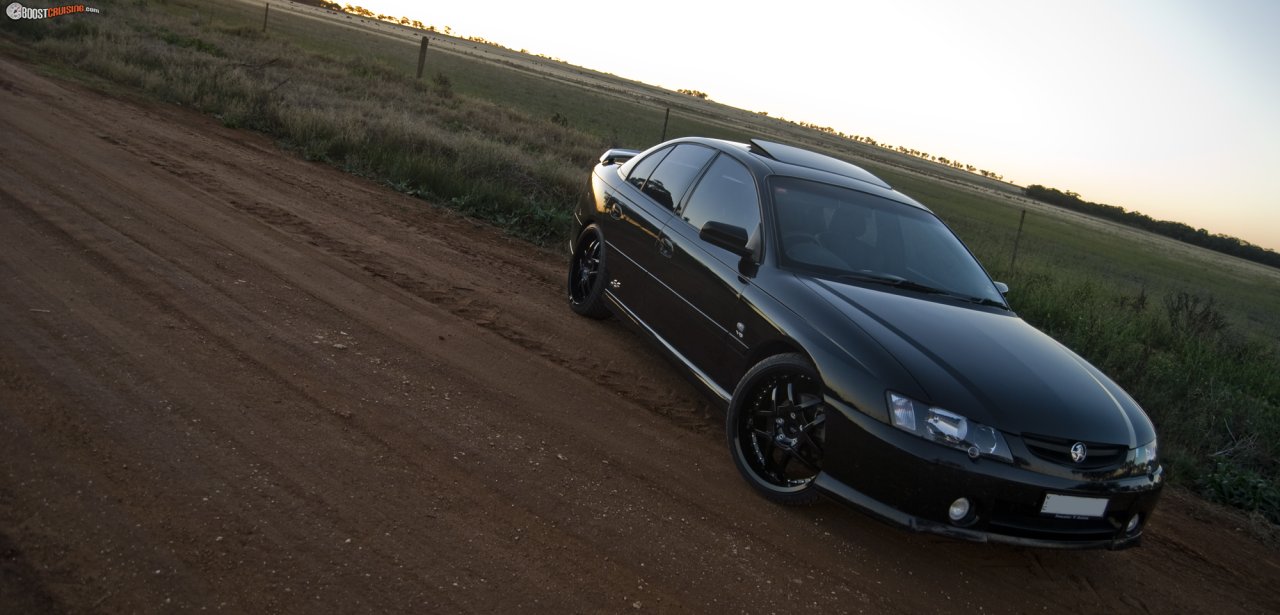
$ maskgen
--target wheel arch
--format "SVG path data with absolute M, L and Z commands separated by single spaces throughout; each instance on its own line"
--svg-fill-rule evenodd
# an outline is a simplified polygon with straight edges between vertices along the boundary
M 762 361 L 776 355 L 792 353 L 800 355 L 813 366 L 813 360 L 809 353 L 795 340 L 787 338 L 778 338 L 765 341 L 749 351 L 745 364 L 747 370 Z M 745 375 L 745 371 L 739 377 Z
M 884 422 L 888 421 L 887 410 L 880 401 L 883 397 L 883 387 L 878 384 L 881 380 L 873 374 L 859 361 L 846 362 L 847 352 L 843 349 L 829 344 L 827 340 L 820 338 L 811 339 L 813 346 L 812 351 L 798 339 L 791 337 L 778 337 L 763 342 L 750 350 L 746 361 L 745 370 L 737 377 L 742 378 L 756 364 L 776 355 L 792 353 L 799 355 L 813 367 L 819 378 L 825 393 L 849 407 L 870 415 Z
M 570 228 L 569 242 L 572 243 L 576 241 L 584 229 L 589 226 L 595 224 L 598 228 L 600 225 L 593 214 L 594 212 L 585 215 L 579 212 L 572 217 Z

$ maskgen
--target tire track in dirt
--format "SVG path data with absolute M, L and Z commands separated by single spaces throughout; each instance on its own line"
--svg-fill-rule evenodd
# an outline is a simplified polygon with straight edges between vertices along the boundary
M 479 294 L 474 286 L 446 283 L 436 276 L 428 275 L 422 263 L 403 259 L 387 251 L 371 250 L 338 237 L 332 230 L 346 226 L 366 230 L 364 221 L 374 216 L 390 217 L 405 225 L 408 233 L 429 237 L 439 233 L 440 215 L 435 215 L 431 225 L 419 225 L 421 218 L 404 209 L 386 208 L 380 210 L 360 209 L 343 216 L 318 216 L 315 211 L 306 212 L 317 219 L 316 223 L 279 205 L 296 201 L 296 194 L 305 194 L 314 186 L 304 185 L 266 165 L 269 173 L 293 190 L 282 190 L 265 200 L 261 193 L 250 194 L 217 178 L 221 177 L 243 177 L 255 172 L 242 163 L 227 164 L 216 173 L 196 168 L 174 156 L 182 150 L 179 143 L 149 142 L 134 134 L 122 139 L 99 135 L 103 140 L 112 143 L 203 191 L 241 193 L 230 204 L 283 232 L 305 239 L 310 245 L 352 263 L 375 278 L 385 280 L 411 294 L 441 306 L 453 314 L 485 328 L 552 363 L 564 367 L 583 365 L 589 358 L 584 355 L 566 355 L 565 350 L 530 334 L 531 324 L 512 317 L 520 308 L 508 302 L 504 305 L 485 298 L 501 294 L 501 288 L 491 286 Z M 514 250 L 488 250 L 482 255 L 466 246 L 469 239 L 448 241 L 457 237 L 466 238 L 473 223 L 450 219 L 444 245 L 451 253 L 475 263 L 478 274 L 501 272 L 507 279 L 539 282 L 549 291 L 558 292 L 563 272 L 527 258 L 528 245 L 517 245 Z M 687 390 L 674 398 L 669 388 L 628 378 L 616 370 L 605 370 L 601 381 L 644 407 L 677 421 L 681 426 L 699 432 L 707 432 L 710 406 Z M 321 197 L 351 197 L 327 189 L 321 191 Z M 225 158 L 240 163 L 243 155 Z M 109 178 L 101 177 L 103 183 L 115 183 Z

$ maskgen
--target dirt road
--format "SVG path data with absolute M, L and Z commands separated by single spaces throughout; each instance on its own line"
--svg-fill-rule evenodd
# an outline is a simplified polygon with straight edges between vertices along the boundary
M 0 612 L 226 612 L 798 612 L 1280 612 L 1278 554 L 1246 539 L 1227 517 L 1176 493 L 1168 494 L 1143 548 L 1119 553 L 1042 551 L 956 542 L 906 533 L 829 503 L 801 511 L 778 508 L 753 495 L 735 473 L 722 445 L 717 415 L 669 365 L 617 322 L 594 323 L 571 315 L 561 296 L 565 260 L 386 189 L 280 152 L 268 141 L 181 109 L 119 100 L 45 78 L 11 59 L 0 58 L 0 418 Z

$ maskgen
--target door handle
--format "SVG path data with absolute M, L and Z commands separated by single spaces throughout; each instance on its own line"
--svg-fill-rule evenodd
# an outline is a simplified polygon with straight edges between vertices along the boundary
M 673 254 L 674 248 L 672 241 L 667 237 L 664 236 L 659 238 L 658 243 L 658 250 L 660 255 L 667 258 L 671 258 Z

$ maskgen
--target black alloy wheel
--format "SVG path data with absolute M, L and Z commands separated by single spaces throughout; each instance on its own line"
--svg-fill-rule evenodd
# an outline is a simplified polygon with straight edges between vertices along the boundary
M 743 378 L 734 394 L 727 417 L 728 443 L 736 465 L 747 481 L 768 499 L 785 505 L 802 505 L 814 502 L 819 497 L 812 482 L 820 470 L 825 430 L 825 406 L 822 401 L 820 382 L 814 369 L 800 354 L 784 354 L 768 358 L 755 365 Z
M 609 316 L 610 312 L 603 298 L 604 288 L 606 282 L 605 267 L 605 248 L 602 234 L 598 226 L 592 224 L 583 229 L 576 242 L 569 270 L 568 291 L 570 306 L 573 311 L 583 316 L 596 319 L 603 319 Z

